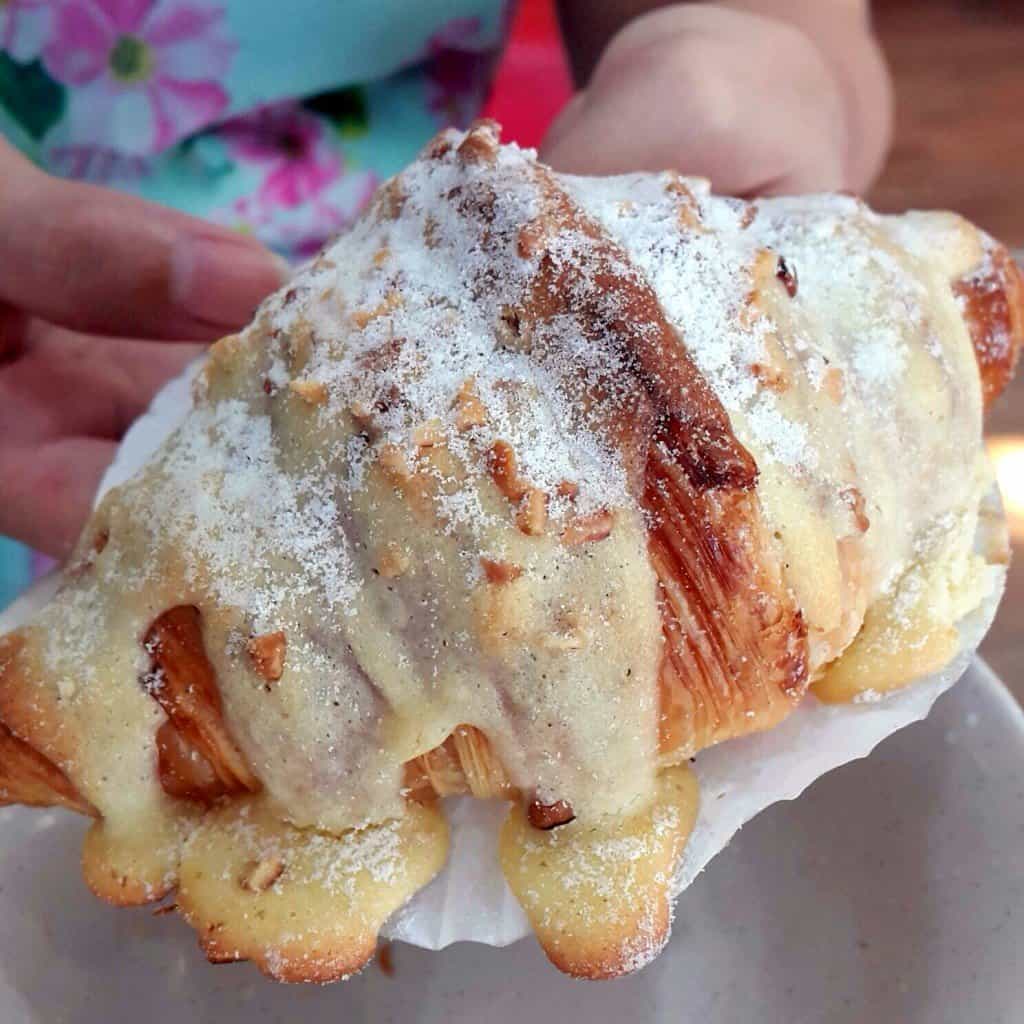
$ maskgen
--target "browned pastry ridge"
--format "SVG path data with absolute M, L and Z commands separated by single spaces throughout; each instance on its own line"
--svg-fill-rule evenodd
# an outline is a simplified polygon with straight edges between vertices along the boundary
M 410 169 L 384 185 L 364 219 L 261 309 L 252 327 L 215 345 L 197 383 L 194 413 L 137 478 L 106 496 L 87 525 L 55 602 L 34 622 L 0 639 L 0 803 L 63 806 L 95 818 L 82 854 L 85 877 L 96 895 L 122 906 L 174 897 L 213 962 L 248 959 L 281 981 L 332 981 L 366 965 L 385 920 L 443 866 L 448 830 L 438 797 L 461 793 L 513 802 L 501 839 L 502 868 L 551 960 L 576 977 L 612 977 L 643 966 L 668 939 L 673 876 L 698 810 L 688 758 L 710 745 L 777 725 L 808 693 L 838 701 L 903 685 L 947 663 L 957 647 L 956 621 L 978 602 L 1003 551 L 973 552 L 987 479 L 980 415 L 1010 379 L 1024 332 L 1024 282 L 1008 252 L 951 214 L 878 218 L 857 201 L 834 196 L 748 203 L 711 197 L 705 184 L 669 174 L 602 180 L 559 177 L 481 123 L 465 134 L 442 133 Z

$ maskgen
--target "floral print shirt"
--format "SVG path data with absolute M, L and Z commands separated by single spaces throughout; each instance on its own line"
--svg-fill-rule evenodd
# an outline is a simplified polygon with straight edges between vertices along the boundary
M 304 259 L 353 221 L 380 180 L 399 170 L 440 126 L 468 123 L 481 107 L 508 25 L 513 0 L 0 0 L 0 133 L 50 172 L 128 191 L 253 234 L 291 260 Z M 0 608 L 51 563 L 0 537 Z
M 287 257 L 304 258 L 353 220 L 381 178 L 397 171 L 439 126 L 467 123 L 481 107 L 507 26 L 511 0 L 6 0 L 0 0 L 0 132 L 52 173 L 126 190 L 255 234 Z

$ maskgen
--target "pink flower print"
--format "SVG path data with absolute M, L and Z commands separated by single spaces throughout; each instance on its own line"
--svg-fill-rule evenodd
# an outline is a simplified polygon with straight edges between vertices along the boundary
M 42 56 L 51 75 L 70 87 L 64 144 L 94 143 L 137 156 L 157 153 L 212 122 L 228 106 L 228 95 L 217 79 L 227 73 L 235 48 L 223 32 L 223 9 L 202 3 L 173 0 L 67 0 L 58 8 L 54 33 Z
M 377 176 L 370 170 L 343 169 L 333 181 L 315 197 L 292 208 L 263 200 L 258 194 L 237 199 L 228 206 L 209 211 L 206 216 L 215 222 L 258 237 L 264 244 L 286 255 L 293 261 L 300 261 L 315 255 L 331 237 L 349 228 L 371 200 L 378 184 Z
M 218 133 L 236 160 L 264 168 L 265 176 L 256 197 L 261 206 L 294 208 L 313 199 L 338 178 L 343 166 L 342 157 L 330 144 L 320 120 L 294 102 L 263 107 L 249 115 L 226 123 Z
M 50 0 L 0 0 L 0 51 L 6 52 L 16 61 L 27 63 L 38 57 L 51 31 L 54 5 Z

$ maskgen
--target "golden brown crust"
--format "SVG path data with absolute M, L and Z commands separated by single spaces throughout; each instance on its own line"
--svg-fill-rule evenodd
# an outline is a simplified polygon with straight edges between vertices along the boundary
M 515 798 L 516 792 L 487 738 L 480 730 L 468 725 L 461 725 L 438 747 L 406 764 L 405 769 L 405 787 L 413 798 L 421 800 L 435 797 L 469 793 L 480 799 L 503 798 Z
M 954 282 L 953 289 L 969 331 L 980 373 L 984 403 L 986 410 L 1003 390 L 1013 375 L 1024 336 L 1024 277 L 1009 251 L 1001 245 L 994 245 L 983 264 L 976 270 Z
M 155 620 L 146 634 L 144 644 L 152 659 L 152 669 L 147 684 L 150 693 L 163 709 L 187 745 L 202 754 L 227 792 L 255 792 L 261 787 L 228 732 L 225 723 L 214 670 L 205 652 L 199 610 L 190 604 L 167 609 Z
M 808 685 L 806 628 L 768 547 L 754 497 L 745 491 L 698 493 L 660 445 L 653 448 L 649 461 L 645 504 L 651 515 L 649 552 L 661 585 L 663 626 L 666 642 L 661 678 L 660 749 L 664 758 L 678 759 L 722 740 L 773 726 L 794 708 Z
M 585 822 L 576 820 L 544 832 L 532 825 L 522 807 L 513 808 L 502 830 L 499 852 L 505 877 L 522 905 L 545 953 L 556 967 L 574 977 L 592 979 L 614 978 L 638 969 L 655 957 L 667 940 L 671 918 L 670 897 L 675 866 L 696 819 L 698 804 L 697 783 L 686 765 L 667 769 L 659 776 L 654 806 L 629 818 Z
M 447 852 L 447 823 L 436 806 L 410 804 L 403 819 L 337 835 L 298 830 L 281 822 L 258 798 L 240 798 L 209 811 L 188 840 L 182 856 L 177 904 L 180 913 L 198 933 L 200 947 L 212 963 L 252 960 L 262 972 L 278 981 L 328 983 L 361 971 L 375 953 L 380 928 L 389 916 L 442 868 Z
M 46 761 L 72 778 L 75 752 L 73 739 L 62 725 L 61 708 L 54 692 L 36 685 L 42 674 L 36 649 L 37 631 L 18 630 L 0 638 L 0 720 L 9 731 L 34 750 Z
M 175 889 L 177 882 L 177 869 L 182 835 L 179 824 L 162 820 L 134 822 L 132 832 L 115 829 L 103 820 L 94 823 L 86 835 L 82 850 L 82 868 L 84 881 L 94 895 L 111 905 L 120 907 L 143 906 L 162 899 Z
M 64 773 L 0 722 L 0 804 L 21 804 L 38 807 L 59 806 L 89 816 L 96 816 L 96 811 L 78 792 Z

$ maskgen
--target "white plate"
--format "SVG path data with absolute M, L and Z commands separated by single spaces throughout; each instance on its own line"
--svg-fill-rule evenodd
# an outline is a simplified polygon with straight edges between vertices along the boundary
M 667 1021 L 862 1024 L 1019 1024 L 1024 1008 L 1024 714 L 986 666 L 977 661 L 926 720 L 887 739 L 871 758 L 836 770 L 793 803 L 776 805 L 747 827 L 678 901 L 674 939 L 659 960 L 638 976 L 614 982 L 588 983 L 565 980 L 548 966 L 531 939 L 503 950 L 462 944 L 437 954 L 397 944 L 393 979 L 372 965 L 359 979 L 324 989 L 274 986 L 247 964 L 213 968 L 204 962 L 187 927 L 171 917 L 106 908 L 87 894 L 78 874 L 78 846 L 83 824 L 69 815 L 12 809 L 0 812 L 0 1020 L 5 1024 L 143 1024 L 317 1022 L 576 1022 Z

